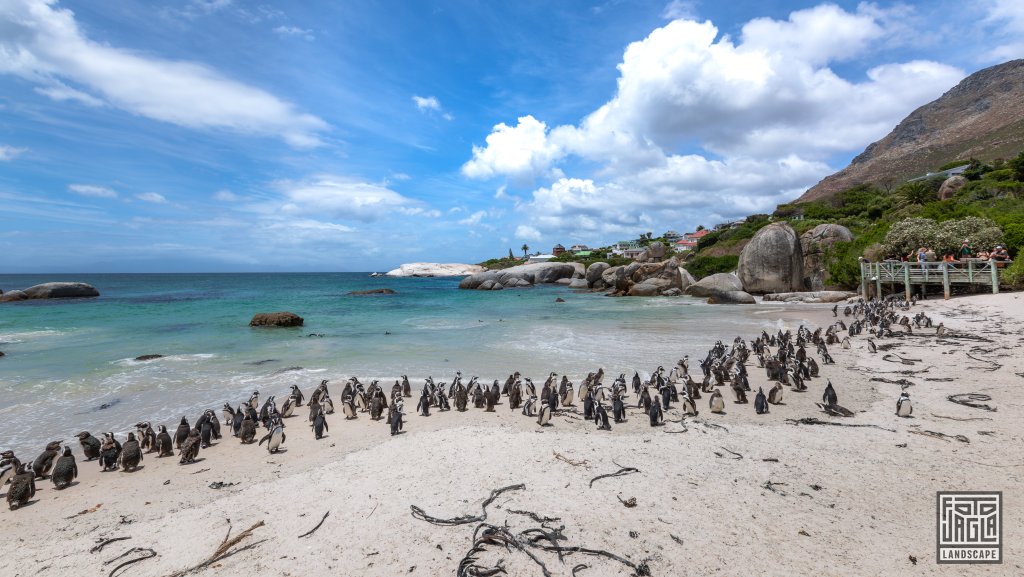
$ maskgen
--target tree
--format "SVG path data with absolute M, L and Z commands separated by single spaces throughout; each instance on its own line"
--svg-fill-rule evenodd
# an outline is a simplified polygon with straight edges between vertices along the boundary
M 526 259 L 529 248 L 528 245 L 524 243 L 521 248 L 524 254 L 524 259 L 525 257 Z
M 508 257 L 510 261 L 511 260 L 514 259 L 513 251 L 510 247 L 509 249 Z
M 1019 155 L 1007 163 L 1008 167 L 1014 170 L 1014 180 L 1024 182 L 1024 150 Z
M 696 229 L 697 232 L 705 230 L 705 227 L 702 225 L 698 225 Z
M 925 182 L 919 180 L 905 183 L 898 188 L 896 192 L 901 206 L 920 205 L 924 205 L 937 199 L 935 191 Z

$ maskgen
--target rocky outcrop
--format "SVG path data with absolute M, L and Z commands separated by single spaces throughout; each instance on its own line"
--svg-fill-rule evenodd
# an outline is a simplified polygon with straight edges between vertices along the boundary
M 629 296 L 663 296 L 666 291 L 682 289 L 679 261 L 675 257 L 666 261 L 657 263 L 634 263 L 625 267 L 622 276 L 622 280 L 616 288 Z
M 398 294 L 393 289 L 387 288 L 380 288 L 376 289 L 363 290 L 355 291 L 351 291 L 346 294 L 352 296 L 373 295 L 391 295 Z
M 708 295 L 708 304 L 756 304 L 756 299 L 749 293 L 742 291 L 724 291 L 714 290 Z
M 611 268 L 609 264 L 604 262 L 597 262 L 590 265 L 587 269 L 585 275 L 585 279 L 591 288 L 605 288 L 602 286 L 598 286 L 600 280 L 602 285 L 603 285 L 603 273 L 610 268 Z
M 26 300 L 30 297 L 21 290 L 10 290 L 0 295 L 0 302 L 13 302 L 17 301 Z
M 743 250 L 740 255 L 737 273 L 744 291 L 756 294 L 796 291 L 803 290 L 803 258 L 801 244 L 795 232 L 788 224 L 779 222 L 770 224 L 759 230 Z
M 959 175 L 955 175 L 944 180 L 938 192 L 938 198 L 941 200 L 949 200 L 964 186 L 969 182 L 965 177 Z
M 846 291 L 815 291 L 813 292 L 800 292 L 778 293 L 764 295 L 763 300 L 767 302 L 812 303 L 832 303 L 844 301 L 852 297 L 856 297 L 857 293 Z
M 738 277 L 732 273 L 718 273 L 706 277 L 690 285 L 685 291 L 688 295 L 700 297 L 708 297 L 714 292 L 742 291 L 743 287 Z
M 271 313 L 259 313 L 255 314 L 248 325 L 252 327 L 294 327 L 303 326 L 304 322 L 303 318 L 291 312 L 275 312 Z
M 580 279 L 572 279 L 568 285 L 568 288 L 573 289 L 589 289 L 590 286 L 587 280 L 582 278 Z
M 803 256 L 803 272 L 804 278 L 803 287 L 813 291 L 822 291 L 829 285 L 829 277 L 827 269 L 826 255 L 831 247 L 838 242 L 849 242 L 853 240 L 853 235 L 846 227 L 836 224 L 821 224 L 806 232 L 800 238 L 800 243 Z
M 159 359 L 165 356 L 161 354 L 144 354 L 134 358 L 135 361 L 146 361 Z
M 420 262 L 403 264 L 397 269 L 387 272 L 385 276 L 402 277 L 443 277 L 466 276 L 482 272 L 486 270 L 483 266 L 469 264 L 447 263 L 428 263 Z
M 582 277 L 585 273 L 584 265 L 577 263 L 547 262 L 521 265 L 501 270 L 477 273 L 464 278 L 459 285 L 459 289 L 495 290 L 499 287 L 504 288 L 523 288 L 532 286 L 536 284 L 550 284 L 562 279 L 571 279 L 578 274 Z
M 652 243 L 642 252 L 635 258 L 636 262 L 644 263 L 661 260 L 665 257 L 667 250 L 666 246 L 659 241 L 657 241 Z
M 97 297 L 100 293 L 96 288 L 89 284 L 76 282 L 51 282 L 30 287 L 20 291 L 29 299 L 79 298 Z

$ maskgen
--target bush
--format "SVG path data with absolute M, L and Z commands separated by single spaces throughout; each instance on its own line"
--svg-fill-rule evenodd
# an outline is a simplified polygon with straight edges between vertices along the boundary
M 968 165 L 970 162 L 970 160 L 954 160 L 943 165 L 939 167 L 938 172 L 940 172 L 961 166 Z
M 1007 249 L 1012 258 L 1016 258 L 1020 254 L 1020 250 L 1024 248 L 1024 223 L 1016 223 L 1005 226 L 1003 230 L 1004 232 L 1003 238 L 1006 244 Z
M 686 263 L 684 268 L 698 280 L 712 274 L 734 271 L 737 268 L 739 257 L 735 255 L 726 255 L 724 256 L 699 256 L 694 258 Z
M 885 237 L 883 244 L 885 252 L 894 256 L 900 256 L 907 255 L 921 247 L 932 247 L 936 245 L 938 240 L 938 226 L 934 220 L 926 218 L 909 218 L 892 225 Z
M 1000 284 L 1014 289 L 1024 289 L 1024 259 L 1017 259 L 1001 272 Z
M 983 180 L 1003 182 L 1006 181 L 1016 180 L 1014 170 L 1007 167 L 1006 169 L 994 170 L 985 174 Z
M 961 219 L 945 221 L 938 226 L 936 242 L 932 245 L 925 245 L 935 249 L 936 253 L 940 255 L 950 252 L 955 253 L 965 239 L 977 250 L 983 249 L 989 249 L 1002 242 L 1003 232 L 994 222 L 988 219 L 975 217 L 969 217 Z

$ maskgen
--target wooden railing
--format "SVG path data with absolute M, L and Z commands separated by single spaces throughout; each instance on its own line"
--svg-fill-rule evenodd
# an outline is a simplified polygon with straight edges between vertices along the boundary
M 995 295 L 999 292 L 999 275 L 1001 268 L 1009 263 L 975 259 L 964 259 L 959 261 L 947 262 L 927 262 L 923 263 L 890 261 L 861 263 L 861 293 L 867 299 L 872 284 L 876 295 L 881 295 L 883 284 L 904 284 L 906 299 L 910 299 L 913 285 L 943 285 L 945 299 L 949 299 L 951 284 L 989 285 Z

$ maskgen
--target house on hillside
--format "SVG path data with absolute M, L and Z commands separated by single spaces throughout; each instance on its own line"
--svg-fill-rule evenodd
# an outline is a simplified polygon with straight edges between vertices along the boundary
M 634 254 L 638 254 L 643 251 L 638 240 L 630 240 L 628 241 L 620 241 L 611 246 L 610 253 L 617 256 L 627 256 L 627 252 L 634 252 Z
M 574 244 L 569 250 L 570 252 L 577 253 L 581 251 L 587 251 L 591 250 L 587 245 L 581 244 Z
M 551 254 L 538 254 L 534 255 L 531 255 L 526 264 L 531 264 L 547 262 L 555 258 L 555 255 Z
M 556 257 L 560 256 L 566 252 L 566 250 L 562 244 L 556 244 L 552 250 L 552 256 Z
M 673 245 L 675 248 L 676 252 L 683 252 L 695 250 L 698 244 L 696 240 L 682 239 L 676 241 Z
M 934 173 L 929 172 L 924 175 L 909 180 L 908 182 L 911 182 L 940 177 L 945 179 L 956 175 L 960 175 L 971 165 L 965 164 L 950 169 Z
M 683 238 L 681 234 L 674 230 L 669 230 L 662 235 L 667 244 L 671 244 L 675 243 Z

